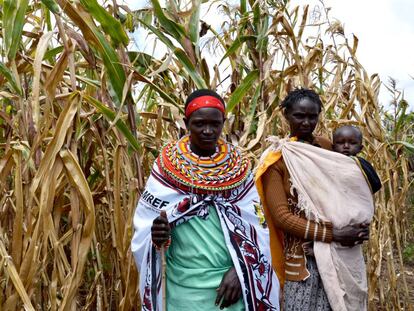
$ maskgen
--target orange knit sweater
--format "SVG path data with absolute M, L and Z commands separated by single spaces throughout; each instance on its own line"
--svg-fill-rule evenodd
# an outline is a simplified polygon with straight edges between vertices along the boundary
M 264 193 L 266 202 L 275 226 L 284 232 L 285 272 L 286 280 L 293 281 L 300 281 L 304 280 L 309 276 L 309 272 L 306 268 L 306 258 L 303 248 L 304 244 L 309 243 L 315 240 L 330 243 L 332 240 L 332 224 L 327 222 L 316 222 L 306 219 L 304 213 L 297 208 L 297 195 L 291 195 L 291 189 L 290 176 L 286 166 L 282 158 L 267 169 L 263 176 Z M 321 137 L 315 137 L 311 144 L 330 150 L 332 145 L 330 141 Z

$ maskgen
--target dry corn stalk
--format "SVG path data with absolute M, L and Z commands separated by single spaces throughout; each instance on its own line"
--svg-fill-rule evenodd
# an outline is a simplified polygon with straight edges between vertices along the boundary
M 137 274 L 129 246 L 132 230 L 132 218 L 140 190 L 161 145 L 167 140 L 178 137 L 184 129 L 182 112 L 184 98 L 196 87 L 217 88 L 227 100 L 229 116 L 225 131 L 228 139 L 240 145 L 255 161 L 265 147 L 264 138 L 269 134 L 286 135 L 287 127 L 278 108 L 279 101 L 295 86 L 313 87 L 320 93 L 324 103 L 324 111 L 319 132 L 328 136 L 335 127 L 348 123 L 361 126 L 364 132 L 366 157 L 375 164 L 385 186 L 377 198 L 377 210 L 367 251 L 371 309 L 410 309 L 401 252 L 406 239 L 404 216 L 408 209 L 406 198 L 412 178 L 402 144 L 389 135 L 377 98 L 381 81 L 376 74 L 369 76 L 357 59 L 358 38 L 346 39 L 341 25 L 326 18 L 324 8 L 317 14 L 307 6 L 292 8 L 285 2 L 243 1 L 236 7 L 220 1 L 224 24 L 219 32 L 200 20 L 201 0 L 186 4 L 170 1 L 175 10 L 162 10 L 158 2 L 153 0 L 151 7 L 135 12 L 114 2 L 103 7 L 94 1 L 52 1 L 4 0 L 2 4 L 2 61 L 0 65 L 0 187 L 3 195 L 0 199 L 0 310 L 32 309 L 39 310 L 138 310 Z M 162 41 L 166 55 L 160 58 L 140 52 L 128 51 L 126 30 L 136 26 L 157 37 L 156 50 Z M 400 127 L 398 141 L 407 142 L 409 127 Z M 134 105 L 132 87 L 137 88 L 138 106 Z M 213 51 L 214 57 L 205 53 L 209 49 Z

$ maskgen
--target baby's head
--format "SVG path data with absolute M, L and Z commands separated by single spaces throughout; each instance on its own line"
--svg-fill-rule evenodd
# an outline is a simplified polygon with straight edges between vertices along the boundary
M 360 130 L 356 127 L 348 125 L 339 128 L 334 132 L 333 137 L 333 151 L 349 156 L 354 156 L 358 154 L 363 148 L 362 143 L 362 134 Z

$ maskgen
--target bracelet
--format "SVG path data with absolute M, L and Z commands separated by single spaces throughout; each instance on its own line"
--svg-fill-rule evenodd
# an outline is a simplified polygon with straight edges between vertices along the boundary
M 155 244 L 153 240 L 152 243 L 157 250 L 160 250 L 162 247 L 163 246 L 166 248 L 168 248 L 170 246 L 171 242 L 171 237 L 169 237 L 169 238 L 164 244 L 160 246 L 159 247 L 156 243 Z

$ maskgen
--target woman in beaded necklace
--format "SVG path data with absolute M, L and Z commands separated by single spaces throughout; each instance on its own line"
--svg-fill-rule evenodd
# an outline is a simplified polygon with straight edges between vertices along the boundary
M 197 310 L 201 311 L 225 309 L 232 310 L 279 310 L 279 283 L 271 265 L 268 231 L 252 175 L 250 162 L 237 148 L 220 138 L 225 119 L 225 105 L 223 99 L 212 90 L 197 90 L 188 97 L 185 107 L 185 119 L 188 135 L 163 147 L 154 165 L 145 190 L 140 199 L 134 217 L 135 232 L 132 241 L 132 249 L 140 275 L 140 290 L 143 310 L 161 310 L 163 306 L 161 268 L 159 247 L 168 245 L 166 257 L 166 309 L 170 311 Z

